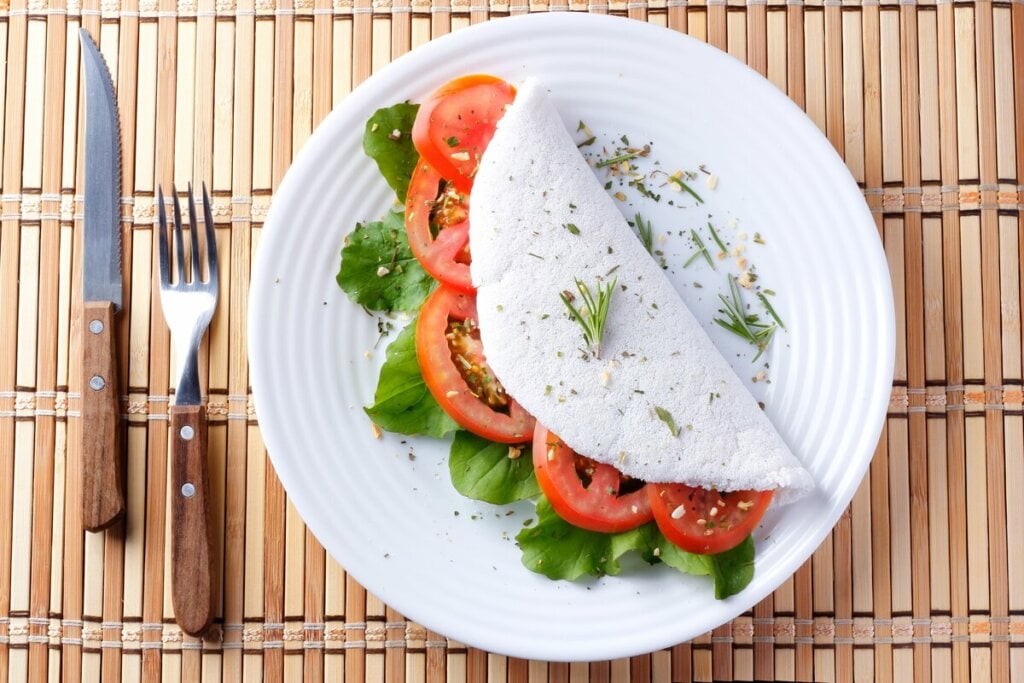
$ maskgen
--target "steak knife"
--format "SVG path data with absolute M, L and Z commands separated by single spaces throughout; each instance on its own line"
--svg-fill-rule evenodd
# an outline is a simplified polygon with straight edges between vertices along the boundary
M 80 32 L 85 80 L 86 107 L 85 136 L 83 307 L 82 463 L 82 505 L 83 527 L 92 531 L 103 529 L 118 520 L 124 513 L 119 386 L 116 347 L 115 315 L 122 307 L 120 199 L 121 185 L 119 118 L 110 71 L 89 32 L 83 27 Z

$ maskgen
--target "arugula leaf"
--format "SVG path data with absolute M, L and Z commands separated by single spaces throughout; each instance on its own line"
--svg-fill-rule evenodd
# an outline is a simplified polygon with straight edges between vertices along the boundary
M 456 432 L 450 451 L 449 468 L 453 485 L 459 493 L 470 498 L 494 504 L 506 504 L 536 496 L 541 492 L 535 476 L 529 445 L 523 446 L 517 459 L 509 458 L 510 446 L 493 442 L 465 431 Z
M 715 583 L 715 599 L 723 599 L 742 591 L 750 582 L 754 575 L 754 560 L 755 550 L 752 537 L 748 536 L 744 541 L 735 547 L 725 552 L 710 556 L 711 573 Z
M 538 524 L 524 529 L 517 535 L 516 540 L 522 551 L 522 563 L 529 569 L 553 579 L 575 580 L 583 576 L 617 575 L 622 570 L 618 560 L 628 551 L 637 551 L 650 563 L 656 562 L 653 551 L 656 528 L 652 523 L 623 533 L 609 534 L 590 531 L 573 526 L 557 515 L 546 498 L 540 497 L 537 506 Z
M 419 156 L 413 145 L 411 131 L 419 105 L 405 102 L 379 109 L 367 120 L 363 140 L 363 148 L 366 154 L 374 159 L 383 177 L 395 192 L 399 201 L 404 203 L 408 186 Z
M 404 226 L 404 213 L 391 211 L 381 221 L 358 224 L 350 235 L 341 253 L 341 264 L 336 278 L 339 285 L 354 302 L 371 310 L 416 312 L 436 283 L 414 257 L 409 246 Z
M 416 355 L 415 342 L 416 319 L 413 319 L 386 349 L 386 361 L 381 369 L 373 405 L 365 409 L 366 414 L 382 429 L 403 434 L 420 434 L 440 438 L 460 427 L 442 410 L 425 385 Z

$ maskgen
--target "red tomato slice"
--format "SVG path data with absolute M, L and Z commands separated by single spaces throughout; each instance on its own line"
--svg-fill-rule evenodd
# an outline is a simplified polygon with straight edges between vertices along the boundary
M 519 443 L 529 440 L 534 428 L 535 420 L 506 394 L 486 363 L 476 324 L 477 317 L 475 297 L 442 285 L 426 300 L 421 309 L 416 330 L 417 357 L 426 385 L 445 412 L 466 429 L 482 437 L 501 443 Z
M 713 490 L 677 484 L 652 484 L 647 485 L 651 508 L 659 528 L 668 540 L 686 551 L 701 554 L 715 554 L 731 549 L 743 541 L 759 523 L 773 496 L 773 491 L 758 491 L 748 490 L 723 493 Z
M 412 129 L 413 142 L 420 155 L 445 178 L 453 182 L 459 191 L 468 192 L 485 148 L 493 136 L 497 122 L 503 114 L 506 106 L 514 99 L 515 89 L 505 81 L 490 75 L 476 74 L 457 78 L 443 85 L 421 104 Z
M 627 531 L 652 520 L 650 501 L 643 482 L 626 477 L 613 467 L 576 454 L 556 436 L 538 423 L 534 432 L 533 459 L 537 479 L 543 492 L 559 516 L 573 525 L 593 531 L 611 533 Z
M 411 250 L 427 272 L 443 283 L 467 292 L 474 292 L 470 277 L 468 240 L 469 236 L 468 208 L 465 197 L 453 188 L 447 187 L 440 174 L 421 158 L 414 171 L 407 193 L 405 219 L 406 229 Z

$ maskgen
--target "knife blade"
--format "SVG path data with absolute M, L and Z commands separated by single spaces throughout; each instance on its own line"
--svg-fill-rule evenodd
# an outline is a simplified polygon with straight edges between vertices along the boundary
M 83 527 L 92 531 L 103 529 L 118 520 L 124 513 L 119 387 L 116 345 L 115 315 L 122 305 L 120 201 L 121 185 L 119 117 L 110 72 L 96 44 L 86 29 L 80 30 L 86 95 L 85 152 L 83 299 L 82 478 L 82 505 Z

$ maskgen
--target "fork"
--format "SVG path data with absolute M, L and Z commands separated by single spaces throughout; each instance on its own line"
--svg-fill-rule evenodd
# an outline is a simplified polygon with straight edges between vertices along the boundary
M 190 183 L 187 194 L 191 248 L 191 281 L 186 277 L 181 209 L 176 189 L 172 187 L 174 197 L 173 212 L 174 220 L 175 278 L 172 283 L 167 218 L 162 188 L 158 188 L 160 297 L 165 320 L 170 329 L 179 364 L 174 404 L 169 407 L 172 448 L 171 463 L 172 531 L 172 600 L 177 622 L 186 633 L 199 636 L 211 623 L 213 611 L 212 576 L 213 572 L 212 535 L 208 513 L 206 410 L 201 401 L 198 368 L 198 347 L 215 311 L 218 295 L 218 264 L 214 225 L 208 194 L 204 182 L 202 199 L 205 228 L 207 279 L 202 280 L 196 208 Z

